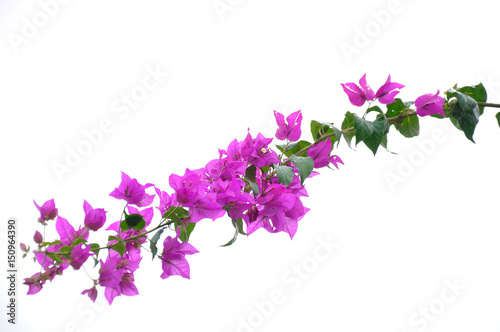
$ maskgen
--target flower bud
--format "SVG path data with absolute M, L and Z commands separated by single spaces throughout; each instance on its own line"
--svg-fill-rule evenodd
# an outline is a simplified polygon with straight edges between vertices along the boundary
M 45 202 L 41 207 L 34 201 L 35 206 L 36 206 L 40 213 L 40 218 L 39 216 L 38 222 L 43 223 L 41 224 L 46 224 L 46 221 L 55 219 L 58 215 L 58 210 L 55 206 L 54 199 Z
M 91 230 L 96 231 L 101 228 L 104 224 L 106 220 L 106 212 L 105 210 L 101 208 L 97 209 L 93 209 L 89 203 L 85 201 L 84 202 L 84 206 L 85 218 L 84 223 L 85 227 Z
M 35 243 L 40 244 L 44 243 L 43 242 L 43 239 L 42 234 L 38 231 L 37 230 L 34 236 L 34 239 Z

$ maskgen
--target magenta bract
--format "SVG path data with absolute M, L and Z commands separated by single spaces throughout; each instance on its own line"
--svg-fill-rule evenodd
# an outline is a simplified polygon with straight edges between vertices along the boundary
M 446 116 L 443 110 L 444 100 L 443 98 L 438 96 L 439 89 L 436 94 L 426 94 L 419 97 L 415 100 L 416 114 L 422 117 L 428 115 L 439 114 L 444 117 Z
M 117 188 L 108 195 L 118 199 L 123 199 L 129 204 L 136 205 L 140 207 L 144 207 L 150 205 L 154 199 L 154 195 L 150 195 L 144 190 L 154 185 L 150 184 L 143 185 L 139 184 L 136 179 L 132 179 L 126 174 L 122 171 L 122 180 L 118 188 Z
M 300 110 L 290 114 L 287 118 L 285 123 L 284 115 L 278 112 L 274 111 L 275 118 L 279 128 L 277 130 L 275 136 L 277 139 L 282 140 L 288 139 L 290 142 L 296 141 L 300 138 L 301 134 L 301 130 L 300 128 L 302 119 L 302 115 Z
M 375 97 L 380 103 L 385 104 L 390 104 L 394 102 L 395 101 L 394 97 L 401 91 L 399 91 L 395 89 L 400 89 L 404 87 L 404 85 L 395 82 L 391 82 L 391 76 L 389 75 L 387 80 L 385 84 L 380 87 L 377 91 Z
M 313 159 L 315 168 L 321 168 L 327 166 L 331 163 L 338 169 L 338 164 L 343 164 L 342 160 L 336 155 L 330 156 L 332 146 L 332 142 L 328 137 L 327 139 L 318 143 L 314 145 L 308 150 L 307 155 Z
M 361 106 L 367 101 L 372 101 L 375 99 L 375 95 L 373 91 L 370 86 L 366 82 L 366 75 L 365 73 L 359 81 L 360 87 L 354 83 L 349 83 L 341 84 L 344 91 L 347 95 L 352 105 L 357 106 Z
M 97 209 L 93 209 L 91 205 L 85 200 L 84 199 L 84 204 L 83 206 L 85 214 L 84 225 L 89 229 L 96 231 L 101 228 L 104 224 L 106 220 L 106 212 L 105 210 L 101 208 Z
M 163 241 L 163 251 L 160 257 L 162 261 L 162 268 L 163 272 L 160 278 L 165 279 L 173 275 L 179 275 L 185 278 L 190 279 L 190 268 L 188 263 L 184 255 L 189 255 L 194 254 L 199 252 L 192 245 L 187 242 L 179 242 L 178 237 L 173 238 L 169 236 Z
M 50 200 L 45 202 L 41 207 L 34 201 L 35 206 L 36 206 L 40 213 L 40 218 L 39 216 L 38 222 L 39 222 L 43 224 L 47 221 L 49 220 L 53 220 L 58 214 L 58 210 L 55 206 L 54 198 Z

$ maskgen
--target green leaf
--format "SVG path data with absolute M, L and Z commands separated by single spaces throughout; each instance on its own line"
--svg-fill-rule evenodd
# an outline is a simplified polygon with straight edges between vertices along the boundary
M 407 106 L 403 103 L 401 99 L 397 98 L 395 98 L 395 100 L 393 103 L 386 105 L 387 107 L 386 117 L 395 117 L 399 115 Z
M 310 157 L 302 157 L 293 155 L 289 158 L 294 164 L 298 171 L 301 179 L 301 184 L 303 184 L 306 178 L 310 175 L 314 168 L 314 162 L 312 158 Z
M 375 106 L 371 106 L 373 107 L 368 108 L 366 112 L 366 114 L 370 113 L 371 112 L 376 112 L 380 114 L 380 115 L 384 115 L 384 114 L 380 108 L 381 107 Z
M 244 180 L 249 184 L 251 188 L 254 195 L 258 195 L 260 192 L 257 184 L 255 179 L 256 175 L 256 166 L 254 165 L 252 165 L 246 169 L 245 174 Z
M 332 132 L 332 129 L 333 123 L 320 122 L 315 120 L 312 120 L 310 125 L 311 129 L 311 133 L 314 141 L 318 139 L 329 132 Z
M 312 120 L 311 123 L 311 133 L 315 141 L 321 137 L 325 135 L 329 134 L 330 139 L 332 142 L 332 150 L 335 142 L 337 142 L 337 146 L 338 145 L 342 136 L 342 132 L 337 128 L 335 127 L 333 123 L 323 122 Z M 307 156 L 307 154 L 303 154 L 300 156 Z M 330 135 L 333 133 L 335 135 Z
M 238 232 L 243 235 L 248 235 L 243 229 L 243 219 L 241 218 L 239 218 L 235 223 L 233 219 L 233 225 L 236 229 L 237 227 Z
M 453 97 L 457 97 L 457 102 L 454 106 L 453 110 L 451 111 L 450 118 L 456 120 L 456 124 L 452 119 L 453 124 L 459 129 L 462 130 L 468 139 L 475 143 L 473 139 L 474 130 L 476 126 L 479 121 L 480 113 L 479 108 L 476 101 L 471 97 L 459 91 L 454 92 L 448 91 L 447 94 L 448 98 Z
M 117 251 L 120 255 L 122 258 L 126 248 L 126 244 L 123 240 L 118 238 L 115 236 L 109 236 L 108 238 L 108 242 L 114 242 L 116 243 L 112 244 L 110 249 Z
M 419 120 L 417 116 L 410 116 L 397 121 L 392 123 L 401 134 L 406 137 L 411 137 L 418 136 L 419 132 Z M 400 98 L 395 98 L 395 102 L 387 105 L 386 117 L 396 117 L 400 115 L 402 111 L 410 107 L 414 102 L 403 102 Z
M 381 144 L 384 136 L 384 134 L 386 123 L 386 119 L 382 117 L 380 117 L 375 120 L 376 121 L 370 122 L 372 129 L 372 133 L 368 137 L 364 138 L 363 142 L 365 143 L 368 148 L 372 151 L 375 156 L 378 149 L 378 148 Z
M 98 265 L 96 264 L 99 264 L 99 261 L 95 255 L 92 256 L 92 257 L 94 261 L 94 267 Z
M 274 167 L 277 172 L 278 176 L 279 182 L 280 183 L 286 186 L 287 186 L 293 181 L 294 175 L 293 168 L 288 166 L 283 166 L 275 165 Z
M 354 128 L 356 132 L 356 146 L 359 142 L 363 141 L 373 133 L 373 123 L 369 121 L 362 118 L 359 118 L 355 113 L 354 118 Z
M 44 242 L 43 241 L 42 246 L 48 246 L 61 244 L 63 243 L 59 240 L 56 240 L 52 242 Z
M 340 130 L 334 126 L 332 128 L 335 134 L 336 141 L 337 143 L 337 148 L 339 144 L 342 137 L 342 133 L 341 130 Z M 333 149 L 335 141 L 333 139 L 332 142 L 332 149 Z
M 127 215 L 120 225 L 120 226 L 123 230 L 134 229 L 143 229 L 145 226 L 145 222 L 142 215 L 138 214 L 129 214 L 131 215 Z
M 118 239 L 117 237 L 113 236 L 109 235 L 111 236 L 108 236 L 108 242 L 115 241 L 119 240 Z
M 287 147 L 286 144 L 284 144 L 276 145 L 279 150 L 286 156 L 288 157 L 293 154 L 295 154 L 299 151 L 306 147 L 311 145 L 311 143 L 303 140 L 299 140 L 301 141 L 293 142 L 289 143 Z M 300 155 L 302 156 L 307 156 L 307 152 L 305 152 Z M 285 149 L 286 146 L 286 151 Z
M 178 206 L 173 206 L 163 214 L 162 218 L 174 220 L 175 219 L 181 219 L 189 217 L 189 213 L 185 208 Z
M 119 240 L 118 242 L 113 245 L 110 249 L 114 250 L 119 253 L 122 258 L 123 258 L 123 255 L 126 249 L 126 245 L 124 241 L 123 240 Z
M 160 238 L 160 237 L 164 230 L 164 228 L 159 229 L 150 240 L 150 247 L 152 254 L 152 259 L 154 260 L 155 257 L 158 250 L 157 245 L 157 243 Z
M 341 128 L 343 130 L 347 130 L 354 127 L 354 114 L 350 112 L 346 112 L 344 120 L 342 123 Z M 347 134 L 343 134 L 344 137 L 349 147 L 352 148 L 351 145 L 352 138 L 355 136 L 355 133 L 349 133 Z
M 254 195 L 257 196 L 260 192 L 259 188 L 257 183 L 252 181 L 248 180 L 248 184 L 249 184 Z
M 54 253 L 46 252 L 46 255 L 50 258 L 59 263 L 65 263 L 61 260 L 60 255 Z
M 76 246 L 80 244 L 85 243 L 88 241 L 82 238 L 80 238 L 76 240 L 71 244 L 74 246 Z
M 382 139 L 381 144 L 388 152 L 389 150 L 387 148 L 387 135 L 384 135 Z
M 384 135 L 380 144 L 382 146 L 387 150 L 385 151 L 387 151 L 392 154 L 397 155 L 397 153 L 390 151 L 388 148 L 387 135 Z
M 487 93 L 482 83 L 480 83 L 480 84 L 472 86 L 466 86 L 458 89 L 458 92 L 459 91 L 469 96 L 477 102 L 486 102 L 487 100 Z M 480 106 L 482 107 L 479 107 L 479 112 L 481 116 L 483 114 L 484 106 Z
M 254 165 L 252 165 L 248 167 L 245 172 L 245 176 L 244 177 L 251 180 L 255 180 L 256 172 L 256 166 Z
M 125 220 L 124 220 L 120 223 L 120 227 L 121 231 L 124 231 L 129 230 L 129 227 Z
M 499 111 L 496 115 L 496 118 L 499 126 L 500 128 L 500 113 Z
M 419 134 L 419 119 L 417 115 L 412 115 L 401 120 L 401 123 L 397 124 L 396 127 L 399 132 L 405 137 L 409 138 L 411 137 L 418 136 Z
M 237 239 L 239 233 L 240 234 L 247 235 L 243 230 L 243 222 L 242 218 L 237 219 L 239 220 L 232 220 L 232 223 L 235 228 L 235 232 L 232 239 L 227 243 L 223 245 L 220 246 L 223 247 L 224 247 L 232 245 Z
M 64 246 L 60 248 L 59 252 L 64 255 L 69 255 L 71 253 L 72 249 L 72 247 L 70 246 Z
M 98 256 L 100 245 L 96 243 L 92 243 L 90 246 L 90 250 L 95 253 L 96 253 L 96 256 Z
M 180 233 L 179 238 L 182 242 L 187 242 L 189 239 L 190 235 L 194 229 L 196 225 L 196 223 L 191 222 L 185 227 L 183 222 L 179 222 L 181 223 L 176 223 L 176 226 L 180 229 Z
M 99 262 L 98 257 L 100 249 L 100 245 L 96 243 L 92 243 L 90 246 L 90 251 L 94 252 L 96 254 L 92 256 L 92 257 L 94 261 L 94 268 Z

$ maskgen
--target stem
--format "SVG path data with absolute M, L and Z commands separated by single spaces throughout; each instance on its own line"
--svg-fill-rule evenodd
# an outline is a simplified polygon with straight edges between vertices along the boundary
M 479 102 L 478 101 L 478 106 L 483 107 L 489 107 L 496 108 L 500 108 L 500 104 L 491 103 Z
M 402 120 L 411 116 L 417 115 L 415 110 L 408 110 L 410 111 L 400 113 L 398 116 L 387 118 L 388 123 L 391 124 Z M 295 155 L 299 156 L 304 153 L 307 152 L 310 147 L 322 141 L 331 136 L 335 136 L 335 132 L 330 132 L 332 133 L 325 134 L 321 136 L 309 146 L 306 147 L 298 151 Z M 492 103 L 478 102 L 477 105 L 481 107 L 487 107 L 500 108 L 500 104 Z M 355 131 L 354 127 L 350 127 L 341 131 L 342 134 L 354 133 Z M 288 159 L 280 165 L 285 165 L 289 163 L 291 159 Z
M 143 237 L 145 237 L 145 235 L 155 231 L 161 228 L 168 226 L 175 222 L 172 220 L 168 220 L 168 218 L 175 210 L 178 206 L 168 214 L 166 217 L 161 219 L 159 225 L 152 229 L 148 231 L 132 237 L 126 239 L 122 239 L 123 241 L 128 242 Z M 95 249 L 97 250 L 105 249 L 109 249 L 116 245 L 117 244 L 111 244 L 113 245 L 109 245 Z M 162 223 L 162 220 L 166 220 L 167 221 Z

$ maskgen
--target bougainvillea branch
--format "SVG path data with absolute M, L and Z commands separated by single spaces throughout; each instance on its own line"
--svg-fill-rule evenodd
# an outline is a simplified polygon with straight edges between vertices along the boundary
M 98 286 L 104 288 L 104 294 L 110 305 L 117 296 L 131 296 L 140 294 L 134 282 L 134 274 L 141 262 L 143 249 L 150 252 L 153 260 L 157 257 L 161 262 L 161 272 L 157 273 L 163 280 L 175 275 L 190 278 L 190 265 L 185 257 L 199 252 L 188 240 L 197 223 L 204 219 L 216 220 L 227 215 L 234 229 L 234 237 L 222 246 L 232 245 L 239 235 L 249 235 L 262 228 L 271 233 L 286 232 L 292 240 L 297 231 L 299 222 L 310 209 L 303 206 L 301 198 L 308 195 L 304 185 L 306 179 L 320 174 L 313 170 L 333 166 L 337 169 L 344 164 L 340 157 L 331 153 L 343 137 L 349 147 L 363 142 L 376 156 L 379 146 L 387 148 L 387 136 L 391 127 L 407 138 L 417 136 L 420 129 L 419 118 L 426 116 L 449 120 L 473 142 L 473 134 L 485 107 L 500 108 L 499 104 L 487 103 L 486 91 L 482 84 L 448 89 L 441 98 L 439 90 L 419 96 L 413 101 L 405 101 L 396 97 L 404 86 L 388 77 L 385 83 L 375 91 L 368 85 L 365 74 L 357 83 L 340 84 L 353 106 L 360 107 L 369 104 L 362 116 L 347 111 L 339 128 L 331 122 L 311 121 L 312 142 L 301 139 L 302 112 L 297 111 L 287 116 L 275 111 L 274 115 L 278 126 L 275 137 L 284 143 L 276 144 L 279 154 L 270 147 L 273 140 L 260 134 L 253 138 L 249 132 L 243 141 L 233 140 L 225 150 L 219 150 L 219 157 L 208 162 L 204 167 L 193 170 L 187 169 L 183 175 L 172 174 L 169 178 L 170 194 L 150 183 L 144 184 L 122 172 L 121 182 L 109 195 L 126 203 L 119 220 L 108 225 L 106 231 L 111 232 L 105 245 L 89 241 L 93 232 L 101 232 L 106 222 L 108 212 L 101 208 L 94 208 L 85 199 L 83 204 L 84 216 L 82 225 L 77 228 L 60 215 L 53 198 L 40 206 L 34 203 L 40 214 L 38 221 L 43 227 L 43 234 L 37 230 L 34 236 L 35 250 L 21 243 L 25 258 L 31 252 L 41 271 L 24 280 L 30 295 L 40 292 L 46 283 L 61 275 L 70 267 L 77 271 L 88 262 L 98 268 L 88 289 L 81 291 L 94 302 L 98 295 Z M 58 238 L 48 241 L 44 233 L 54 219 Z M 151 226 L 156 208 L 160 216 L 157 226 Z M 172 233 L 164 238 L 161 252 L 157 246 L 166 230 Z M 500 111 L 496 116 L 500 126 Z M 157 197 L 155 209 L 151 206 Z

